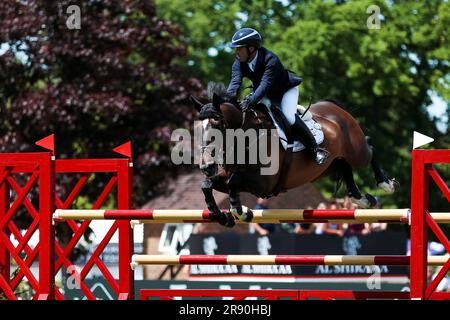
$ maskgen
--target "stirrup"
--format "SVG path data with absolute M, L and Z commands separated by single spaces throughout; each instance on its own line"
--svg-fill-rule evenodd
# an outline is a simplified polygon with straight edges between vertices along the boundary
M 326 150 L 322 148 L 317 148 L 315 151 L 315 160 L 318 165 L 320 165 L 324 164 L 327 160 L 329 156 L 329 152 Z

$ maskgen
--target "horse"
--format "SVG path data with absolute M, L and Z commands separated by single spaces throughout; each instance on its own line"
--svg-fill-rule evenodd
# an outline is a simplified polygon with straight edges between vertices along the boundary
M 320 166 L 316 164 L 310 154 L 304 151 L 292 153 L 282 147 L 278 147 L 278 154 L 269 154 L 283 166 L 272 174 L 261 174 L 261 168 L 265 166 L 259 162 L 255 164 L 217 163 L 215 155 L 208 151 L 208 146 L 205 145 L 208 134 L 203 135 L 201 156 L 204 160 L 200 168 L 206 177 L 201 186 L 211 218 L 226 227 L 233 227 L 237 218 L 246 222 L 251 222 L 253 216 L 251 210 L 242 205 L 239 196 L 239 192 L 248 192 L 258 197 L 267 198 L 327 176 L 332 176 L 338 181 L 344 180 L 348 194 L 352 201 L 363 207 L 374 207 L 377 203 L 377 199 L 369 194 L 363 195 L 356 184 L 353 177 L 353 170 L 371 166 L 378 186 L 388 193 L 393 193 L 396 187 L 395 180 L 390 180 L 376 159 L 375 149 L 370 143 L 356 119 L 344 109 L 343 105 L 333 100 L 320 100 L 310 105 L 309 109 L 314 120 L 320 124 L 324 137 L 323 143 L 319 145 L 330 153 L 326 162 Z M 212 95 L 212 102 L 204 104 L 191 95 L 191 100 L 199 113 L 199 120 L 203 120 L 205 133 L 213 129 L 217 130 L 225 136 L 228 129 L 240 129 L 244 131 L 252 128 L 256 130 L 267 129 L 275 129 L 274 123 L 269 116 L 267 106 L 260 104 L 250 110 L 242 111 L 236 98 L 227 95 L 224 87 L 220 89 L 216 86 Z M 229 195 L 231 210 L 225 213 L 219 209 L 212 193 L 213 189 Z M 272 135 L 258 135 L 258 139 L 264 140 L 271 151 L 274 142 L 270 139 Z M 217 153 L 226 154 L 226 150 L 213 150 Z M 278 139 L 275 143 L 281 144 Z

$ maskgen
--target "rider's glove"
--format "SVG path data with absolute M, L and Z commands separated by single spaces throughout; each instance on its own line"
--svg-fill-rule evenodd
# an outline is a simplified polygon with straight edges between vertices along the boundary
M 250 95 L 246 97 L 241 101 L 240 106 L 242 112 L 246 112 L 250 107 L 251 95 Z

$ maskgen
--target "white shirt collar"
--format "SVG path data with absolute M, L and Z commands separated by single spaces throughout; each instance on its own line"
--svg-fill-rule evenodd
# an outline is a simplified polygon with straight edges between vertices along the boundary
M 249 62 L 248 61 L 248 65 L 253 72 L 255 69 L 257 59 L 258 55 L 258 51 L 256 51 L 256 54 L 254 58 Z

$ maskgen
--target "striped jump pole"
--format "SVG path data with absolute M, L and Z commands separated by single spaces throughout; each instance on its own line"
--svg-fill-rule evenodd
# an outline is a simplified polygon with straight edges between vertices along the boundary
M 270 209 L 268 210 L 252 210 L 254 216 L 252 222 L 259 223 L 328 223 L 372 223 L 376 222 L 395 223 L 410 223 L 410 209 L 366 209 L 344 210 L 317 210 L 287 209 Z M 85 220 L 105 220 L 109 219 L 118 220 L 132 220 L 132 224 L 147 223 L 208 223 L 215 222 L 212 217 L 209 210 L 173 210 L 146 209 L 124 210 L 88 210 L 66 209 L 57 209 L 54 214 L 54 220 L 68 220 L 72 219 Z M 430 214 L 435 221 L 439 223 L 450 223 L 450 212 L 436 212 Z M 245 223 L 238 220 L 235 221 L 238 223 Z
M 133 255 L 132 260 L 131 267 L 134 268 L 140 265 L 191 265 L 195 264 L 202 265 L 295 265 L 299 266 L 322 265 L 379 265 L 408 266 L 410 263 L 410 256 L 394 255 L 377 256 L 373 255 L 348 256 L 344 255 L 250 255 Z M 428 264 L 431 266 L 442 266 L 449 260 L 450 256 L 428 256 Z
M 409 223 L 410 209 L 366 209 L 344 210 L 313 210 L 291 209 L 270 209 L 268 210 L 252 210 L 254 216 L 252 222 L 261 223 L 278 223 L 301 222 L 328 222 L 333 223 L 356 222 L 369 222 L 404 223 Z M 214 222 L 213 217 L 208 210 L 154 210 L 150 209 L 144 210 L 75 210 L 59 209 L 55 211 L 54 219 L 59 220 L 78 219 L 83 220 L 126 219 L 134 220 L 133 224 L 140 223 L 205 223 Z M 450 214 L 447 214 L 446 219 L 450 220 Z

